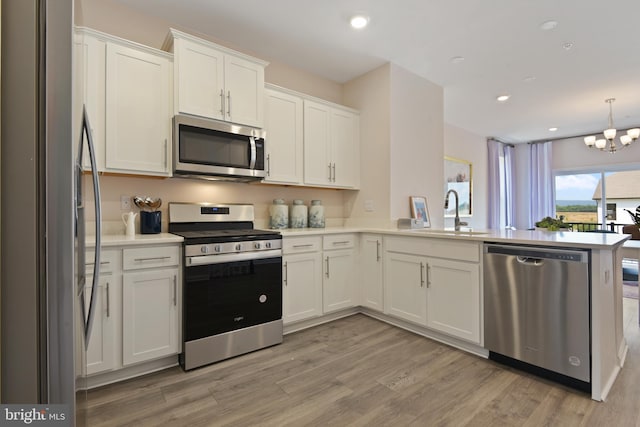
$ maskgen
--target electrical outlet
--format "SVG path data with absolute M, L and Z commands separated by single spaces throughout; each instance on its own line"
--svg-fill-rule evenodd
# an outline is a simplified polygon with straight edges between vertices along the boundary
M 132 210 L 131 209 L 132 205 L 131 204 L 131 197 L 126 195 L 121 195 L 121 210 L 126 211 Z
M 364 203 L 364 208 L 366 212 L 373 212 L 374 210 L 374 204 L 373 200 L 365 200 Z

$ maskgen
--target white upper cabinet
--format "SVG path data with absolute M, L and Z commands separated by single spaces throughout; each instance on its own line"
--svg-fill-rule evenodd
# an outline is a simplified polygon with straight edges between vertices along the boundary
M 95 146 L 97 169 L 102 172 L 162 176 L 171 176 L 171 132 L 172 74 L 171 55 L 160 51 L 85 28 L 76 28 L 74 45 L 74 82 L 75 90 L 73 112 L 74 145 L 79 141 L 82 116 L 82 104 L 86 105 L 92 138 Z M 85 145 L 83 167 L 88 168 L 89 164 Z
M 261 128 L 264 124 L 264 69 L 267 63 L 257 59 L 175 30 L 172 28 L 164 44 L 165 49 L 174 52 L 175 96 L 175 112 L 190 114 Z
M 343 188 L 358 188 L 359 184 L 360 163 L 359 148 L 359 115 L 352 110 L 310 100 L 304 99 L 304 184 Z
M 171 171 L 170 162 L 171 125 L 170 104 L 170 60 L 162 56 L 115 44 L 107 43 L 106 140 L 106 167 L 124 172 L 146 172 L 159 175 L 170 175 Z
M 266 156 L 266 175 L 264 182 L 288 184 L 303 184 L 303 101 L 300 97 L 267 87 L 265 95 L 266 102 L 265 117 L 266 140 L 265 144 Z

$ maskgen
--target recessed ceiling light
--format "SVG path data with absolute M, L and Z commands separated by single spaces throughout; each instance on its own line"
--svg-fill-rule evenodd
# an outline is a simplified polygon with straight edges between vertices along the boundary
M 523 80 L 526 83 L 530 83 L 537 79 L 536 78 L 535 76 L 526 76 L 528 77 L 524 77 Z
M 465 59 L 464 57 L 460 56 L 453 56 L 455 57 L 451 57 L 450 60 L 451 63 L 456 64 L 462 63 Z
M 557 27 L 558 23 L 557 21 L 553 20 L 549 20 L 540 24 L 539 28 L 544 31 L 548 31 L 553 29 Z
M 507 101 L 510 97 L 510 95 L 506 94 L 504 94 L 499 96 L 495 99 L 499 102 L 503 102 Z
M 569 42 L 564 42 L 562 46 L 563 48 L 564 49 L 568 51 L 569 50 L 573 47 L 573 43 Z
M 550 132 L 555 132 L 559 129 L 556 127 L 552 127 L 548 129 Z
M 364 15 L 359 14 L 354 16 L 350 19 L 350 23 L 353 28 L 356 29 L 361 29 L 367 26 L 369 22 L 369 17 Z

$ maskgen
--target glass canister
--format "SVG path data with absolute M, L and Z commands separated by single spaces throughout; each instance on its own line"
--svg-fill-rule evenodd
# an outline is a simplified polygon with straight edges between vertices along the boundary
M 288 210 L 288 206 L 285 204 L 283 199 L 274 199 L 273 204 L 269 207 L 270 219 L 269 226 L 273 229 L 282 229 L 287 228 L 289 221 Z
M 312 200 L 309 209 L 309 227 L 314 228 L 325 228 L 325 218 L 324 207 L 322 205 L 320 200 Z
M 307 227 L 307 206 L 303 204 L 302 200 L 298 199 L 294 200 L 290 210 L 290 228 L 303 228 Z

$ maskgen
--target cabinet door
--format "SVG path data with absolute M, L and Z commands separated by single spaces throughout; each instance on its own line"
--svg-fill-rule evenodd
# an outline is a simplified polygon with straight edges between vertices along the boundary
M 120 311 L 117 309 L 120 285 L 118 276 L 114 276 L 102 273 L 98 286 L 94 309 L 95 313 L 87 350 L 87 374 L 89 375 L 114 369 L 116 366 L 116 318 Z M 85 299 L 85 307 L 89 307 L 92 293 L 90 285 L 85 287 L 84 297 Z
M 330 127 L 331 125 L 331 147 L 332 169 L 332 182 L 334 186 L 350 188 L 357 188 L 359 185 L 360 162 L 359 155 L 359 116 L 349 111 L 336 109 L 332 109 Z
M 179 323 L 178 308 L 180 304 L 180 290 L 177 282 L 178 276 L 178 269 L 159 270 L 131 273 L 124 273 L 123 278 L 123 364 L 128 365 L 164 356 L 178 353 L 180 348 L 179 337 Z
M 419 256 L 388 252 L 385 255 L 385 278 L 384 282 L 385 296 L 384 302 L 385 313 L 425 326 L 427 305 L 426 298 L 426 258 Z
M 303 180 L 303 102 L 301 98 L 267 88 L 266 93 L 265 123 L 266 137 L 266 169 L 267 176 L 263 181 L 267 182 L 293 184 L 301 184 Z
M 304 100 L 304 180 L 305 184 L 331 186 L 332 168 L 332 163 L 330 160 L 330 126 L 331 108 L 325 105 L 311 101 Z
M 105 171 L 105 94 L 106 46 L 105 42 L 87 34 L 78 33 L 74 38 L 74 69 L 75 73 L 74 82 L 74 93 L 72 129 L 74 137 L 72 143 L 75 151 L 78 147 L 82 122 L 82 108 L 85 104 L 90 124 L 90 130 L 96 153 L 96 160 L 98 171 Z M 91 166 L 89 160 L 88 149 L 86 144 L 83 148 L 83 158 L 82 165 L 84 169 L 89 170 Z
M 182 39 L 176 39 L 176 48 L 175 55 L 177 73 L 176 78 L 177 83 L 176 98 L 177 108 L 179 112 L 220 120 L 224 119 L 225 98 L 224 89 L 224 54 L 201 44 Z
M 427 281 L 427 326 L 438 331 L 476 343 L 480 345 L 480 279 L 479 265 L 470 263 L 448 260 L 430 258 L 428 262 Z
M 283 322 L 286 324 L 322 315 L 322 258 L 320 252 L 314 252 L 310 253 L 289 255 L 283 256 Z
M 226 115 L 225 120 L 232 122 L 260 128 L 264 126 L 264 67 L 244 59 L 230 55 L 225 55 L 224 70 L 224 75 L 226 102 Z
M 171 126 L 170 105 L 170 95 L 171 87 L 169 62 L 167 58 L 107 42 L 106 99 L 106 166 L 107 170 L 141 174 L 166 176 L 170 174 L 170 130 Z
M 365 234 L 361 236 L 360 252 L 359 256 L 360 260 L 359 266 L 360 274 L 360 287 L 361 297 L 360 301 L 363 306 L 379 311 L 383 311 L 383 277 L 382 254 L 382 238 L 378 235 L 373 235 Z
M 344 250 L 324 251 L 324 272 L 323 295 L 323 312 L 327 313 L 355 306 L 355 300 L 354 289 L 356 279 L 355 272 L 355 257 L 353 249 Z

